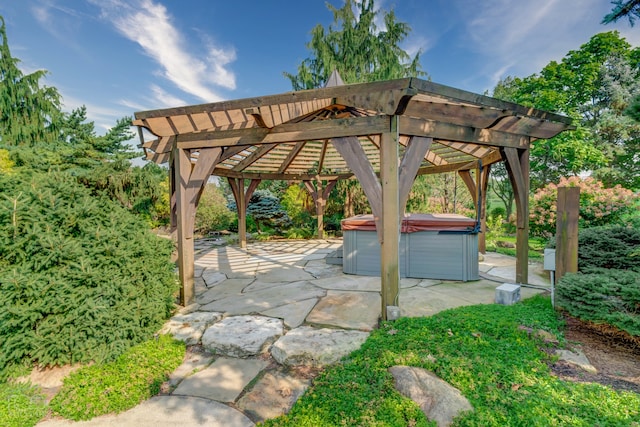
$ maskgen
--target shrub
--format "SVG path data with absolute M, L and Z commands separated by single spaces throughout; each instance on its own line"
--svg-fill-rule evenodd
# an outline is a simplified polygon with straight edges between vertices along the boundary
M 52 401 L 50 405 L 54 412 L 66 418 L 74 420 L 85 420 L 108 413 L 118 413 L 131 408 L 158 393 L 161 385 L 183 360 L 185 349 L 185 344 L 164 335 L 129 349 L 113 362 L 85 367 L 73 373 L 64 380 L 64 385 Z
M 636 229 L 620 226 L 612 227 L 597 227 L 583 230 L 579 233 L 578 242 L 578 267 L 581 272 L 596 267 L 625 270 L 624 269 L 634 270 L 640 273 L 640 256 L 637 254 L 640 249 L 640 229 Z
M 108 198 L 95 196 L 67 173 L 19 173 L 10 178 L 0 175 L 0 307 L 0 378 L 8 365 L 24 362 L 51 365 L 112 359 L 134 344 L 149 338 L 170 314 L 177 285 L 174 268 L 170 261 L 172 242 L 152 235 L 138 218 Z
M 558 185 L 552 183 L 536 191 L 531 203 L 530 218 L 530 231 L 532 235 L 543 237 L 549 237 L 554 235 L 556 230 L 557 188 L 562 186 L 575 187 L 580 187 L 580 213 L 579 226 L 583 228 L 620 223 L 625 216 L 633 210 L 633 204 L 639 199 L 631 191 L 618 186 L 606 190 L 601 183 L 591 178 L 582 179 L 578 177 L 562 178 Z
M 506 218 L 507 216 L 505 207 L 499 206 L 492 209 L 491 209 L 489 217 L 494 218 L 499 216 L 502 218 Z
M 231 212 L 227 206 L 227 201 L 219 187 L 214 184 L 207 184 L 200 199 L 196 213 L 195 224 L 195 230 L 200 233 L 205 234 L 214 231 L 229 229 L 235 215 Z
M 559 280 L 556 288 L 557 304 L 573 316 L 598 324 L 606 323 L 635 336 L 640 336 L 640 273 L 628 271 L 609 269 L 592 269 L 585 273 L 568 273 Z
M 32 426 L 45 416 L 47 409 L 45 397 L 38 388 L 29 384 L 7 383 L 0 383 L 0 425 L 7 427 L 19 427 Z

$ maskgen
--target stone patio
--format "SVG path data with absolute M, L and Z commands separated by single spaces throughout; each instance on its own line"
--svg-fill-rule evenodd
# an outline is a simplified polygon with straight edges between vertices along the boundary
M 313 369 L 336 362 L 360 346 L 378 324 L 381 308 L 379 277 L 343 275 L 341 266 L 325 262 L 325 257 L 341 248 L 342 240 L 335 239 L 253 243 L 246 249 L 221 245 L 217 239 L 196 242 L 196 303 L 181 310 L 161 330 L 201 350 L 191 354 L 173 374 L 168 384 L 168 395 L 156 397 L 123 414 L 101 417 L 81 424 L 56 419 L 43 422 L 39 426 L 166 425 L 156 414 L 149 416 L 149 422 L 138 425 L 140 411 L 156 411 L 157 405 L 190 411 L 211 404 L 202 417 L 190 423 L 193 413 L 186 414 L 180 425 L 200 425 L 205 421 L 210 426 L 249 425 L 287 412 L 311 382 L 297 368 Z M 515 258 L 487 253 L 479 266 L 484 279 L 465 283 L 437 280 L 405 278 L 401 279 L 399 302 L 402 316 L 429 316 L 445 309 L 466 305 L 494 302 L 495 288 L 504 282 L 513 282 L 515 278 Z M 547 286 L 540 266 L 530 265 L 532 283 Z M 543 291 L 523 286 L 522 299 Z M 181 419 L 174 412 L 171 419 Z

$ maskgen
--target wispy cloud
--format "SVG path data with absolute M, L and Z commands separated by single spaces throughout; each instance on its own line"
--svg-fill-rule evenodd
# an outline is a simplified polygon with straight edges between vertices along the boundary
M 78 43 L 76 34 L 81 22 L 81 14 L 72 8 L 60 6 L 54 0 L 46 0 L 33 5 L 30 8 L 32 14 L 41 27 L 54 37 L 81 54 L 85 55 L 82 46 Z
M 187 105 L 186 101 L 169 93 L 157 85 L 152 84 L 150 88 L 153 94 L 154 100 L 154 105 L 159 105 L 162 107 L 173 107 L 183 105 Z
M 494 85 L 499 79 L 508 75 L 526 76 L 539 71 L 552 60 L 560 60 L 571 50 L 588 41 L 589 37 L 596 33 L 613 29 L 600 26 L 600 21 L 607 6 L 602 0 L 582 0 L 578 1 L 556 0 L 540 0 L 529 2 L 509 0 L 487 0 L 480 2 L 473 0 L 460 0 L 455 3 L 461 16 L 460 22 L 467 24 L 462 28 L 466 35 L 464 42 L 468 43 L 469 49 L 487 58 L 485 65 L 478 71 Z
M 172 18 L 163 5 L 152 0 L 140 0 L 135 2 L 116 0 L 89 0 L 101 9 L 102 17 L 110 21 L 121 34 L 140 45 L 146 54 L 157 62 L 162 68 L 162 76 L 187 93 L 207 102 L 215 102 L 223 99 L 215 88 L 235 89 L 235 75 L 227 67 L 236 57 L 234 49 L 216 46 L 210 37 L 205 37 L 202 41 L 207 52 L 204 56 L 189 53 L 190 44 L 172 22 Z

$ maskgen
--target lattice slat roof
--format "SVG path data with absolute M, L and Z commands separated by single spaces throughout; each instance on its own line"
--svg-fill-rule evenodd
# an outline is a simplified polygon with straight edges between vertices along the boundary
M 167 162 L 173 146 L 191 149 L 192 156 L 196 157 L 199 149 L 210 147 L 224 147 L 222 158 L 212 173 L 219 176 L 271 179 L 349 178 L 353 174 L 331 142 L 332 137 L 357 136 L 373 168 L 377 171 L 380 164 L 380 134 L 389 130 L 391 116 L 398 116 L 399 150 L 401 155 L 411 136 L 433 137 L 433 144 L 423 160 L 419 173 L 433 173 L 474 168 L 479 159 L 485 165 L 501 160 L 500 147 L 525 148 L 535 139 L 552 137 L 571 127 L 569 118 L 414 78 L 380 82 L 348 85 L 260 97 L 136 113 L 134 124 L 151 132 L 157 139 L 142 142 L 147 158 L 157 163 Z

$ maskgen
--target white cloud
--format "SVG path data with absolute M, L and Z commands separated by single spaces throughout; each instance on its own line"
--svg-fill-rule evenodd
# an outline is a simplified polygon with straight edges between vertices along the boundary
M 152 0 L 140 0 L 134 3 L 117 0 L 89 0 L 102 9 L 102 16 L 110 21 L 121 34 L 140 45 L 148 56 L 154 59 L 162 67 L 162 76 L 170 81 L 183 91 L 207 102 L 215 102 L 223 99 L 214 88 L 218 87 L 235 90 L 235 75 L 225 67 L 236 58 L 234 49 L 225 49 L 214 45 L 210 39 L 202 41 L 208 54 L 204 57 L 189 53 L 190 44 L 175 26 L 165 6 Z
M 552 60 L 560 60 L 571 50 L 577 49 L 597 33 L 615 29 L 600 25 L 601 20 L 610 5 L 602 0 L 541 0 L 525 2 L 514 0 L 487 0 L 480 2 L 473 0 L 461 0 L 456 3 L 461 22 L 467 24 L 460 29 L 466 33 L 465 41 L 470 50 L 486 58 L 484 66 L 477 72 L 494 85 L 499 79 L 508 75 L 525 76 L 538 72 Z
M 153 94 L 154 101 L 154 105 L 161 105 L 161 107 L 174 107 L 182 105 L 187 105 L 187 102 L 167 92 L 159 86 L 152 84 L 150 87 Z

